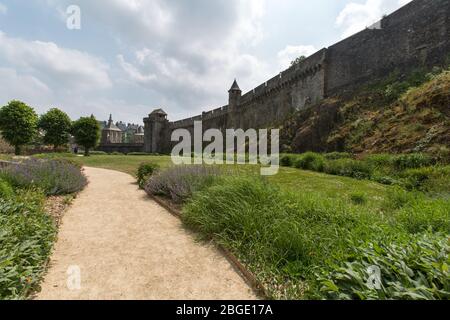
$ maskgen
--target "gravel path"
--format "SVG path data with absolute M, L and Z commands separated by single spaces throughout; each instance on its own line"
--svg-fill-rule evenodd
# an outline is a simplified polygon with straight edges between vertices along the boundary
M 253 292 L 225 258 L 213 246 L 197 242 L 192 234 L 184 228 L 179 220 L 146 196 L 145 192 L 139 190 L 132 177 L 123 173 L 102 169 L 84 168 L 90 182 L 88 187 L 80 194 L 64 217 L 48 272 L 42 284 L 42 290 L 37 295 L 37 299 L 203 299 L 255 299 Z

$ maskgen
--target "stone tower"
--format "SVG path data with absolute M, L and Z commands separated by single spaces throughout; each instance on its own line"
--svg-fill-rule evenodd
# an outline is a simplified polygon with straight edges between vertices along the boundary
M 166 153 L 170 147 L 169 122 L 167 118 L 167 114 L 161 109 L 156 109 L 148 116 L 150 117 L 144 119 L 145 128 L 144 131 L 144 152 L 151 153 Z
M 236 80 L 237 79 L 235 79 L 229 91 L 229 101 L 228 106 L 229 110 L 229 114 L 228 121 L 229 119 L 228 127 L 230 128 L 234 128 L 236 129 L 240 127 L 239 118 L 240 120 L 239 113 L 239 107 L 242 94 L 242 92 Z

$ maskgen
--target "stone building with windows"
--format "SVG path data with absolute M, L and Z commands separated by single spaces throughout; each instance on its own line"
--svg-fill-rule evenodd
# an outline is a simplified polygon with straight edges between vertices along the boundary
M 115 125 L 112 119 L 112 115 L 111 114 L 108 122 L 104 128 L 102 129 L 101 142 L 102 145 L 115 144 L 117 144 L 122 143 L 123 139 L 123 131 Z

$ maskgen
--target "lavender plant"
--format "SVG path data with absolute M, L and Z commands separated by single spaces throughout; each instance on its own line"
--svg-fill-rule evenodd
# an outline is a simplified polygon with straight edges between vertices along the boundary
M 40 188 L 48 195 L 57 195 L 74 193 L 83 189 L 87 183 L 87 179 L 79 167 L 72 163 L 61 159 L 55 160 L 50 160 L 30 159 L 23 162 L 9 166 L 3 169 L 0 174 L 3 178 L 10 182 L 14 187 L 28 187 L 35 186 Z
M 217 180 L 220 173 L 219 169 L 215 167 L 198 165 L 194 165 L 190 166 L 175 166 L 163 171 L 159 172 L 148 180 L 145 186 L 145 190 L 148 194 L 165 196 L 170 198 L 177 203 L 181 203 L 191 197 L 193 193 L 211 185 Z

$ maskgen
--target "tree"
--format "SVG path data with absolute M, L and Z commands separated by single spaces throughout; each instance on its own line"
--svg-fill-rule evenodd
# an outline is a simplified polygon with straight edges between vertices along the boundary
M 4 139 L 15 148 L 15 154 L 20 155 L 22 146 L 31 142 L 37 133 L 38 116 L 32 108 L 20 101 L 13 100 L 0 109 L 0 130 Z
M 90 117 L 83 117 L 73 123 L 72 128 L 72 134 L 74 135 L 76 143 L 84 147 L 85 151 L 85 156 L 89 156 L 89 149 L 96 147 L 99 141 L 100 137 L 100 127 L 97 121 L 93 115 Z
M 306 56 L 302 55 L 291 62 L 291 66 L 297 65 L 298 64 L 304 61 L 305 59 L 306 61 Z
M 45 114 L 41 116 L 39 120 L 38 127 L 44 131 L 45 133 L 43 140 L 45 144 L 49 144 L 53 146 L 55 150 L 60 146 L 67 144 L 69 140 L 69 137 L 72 124 L 70 119 L 68 115 L 64 112 L 54 107 Z

